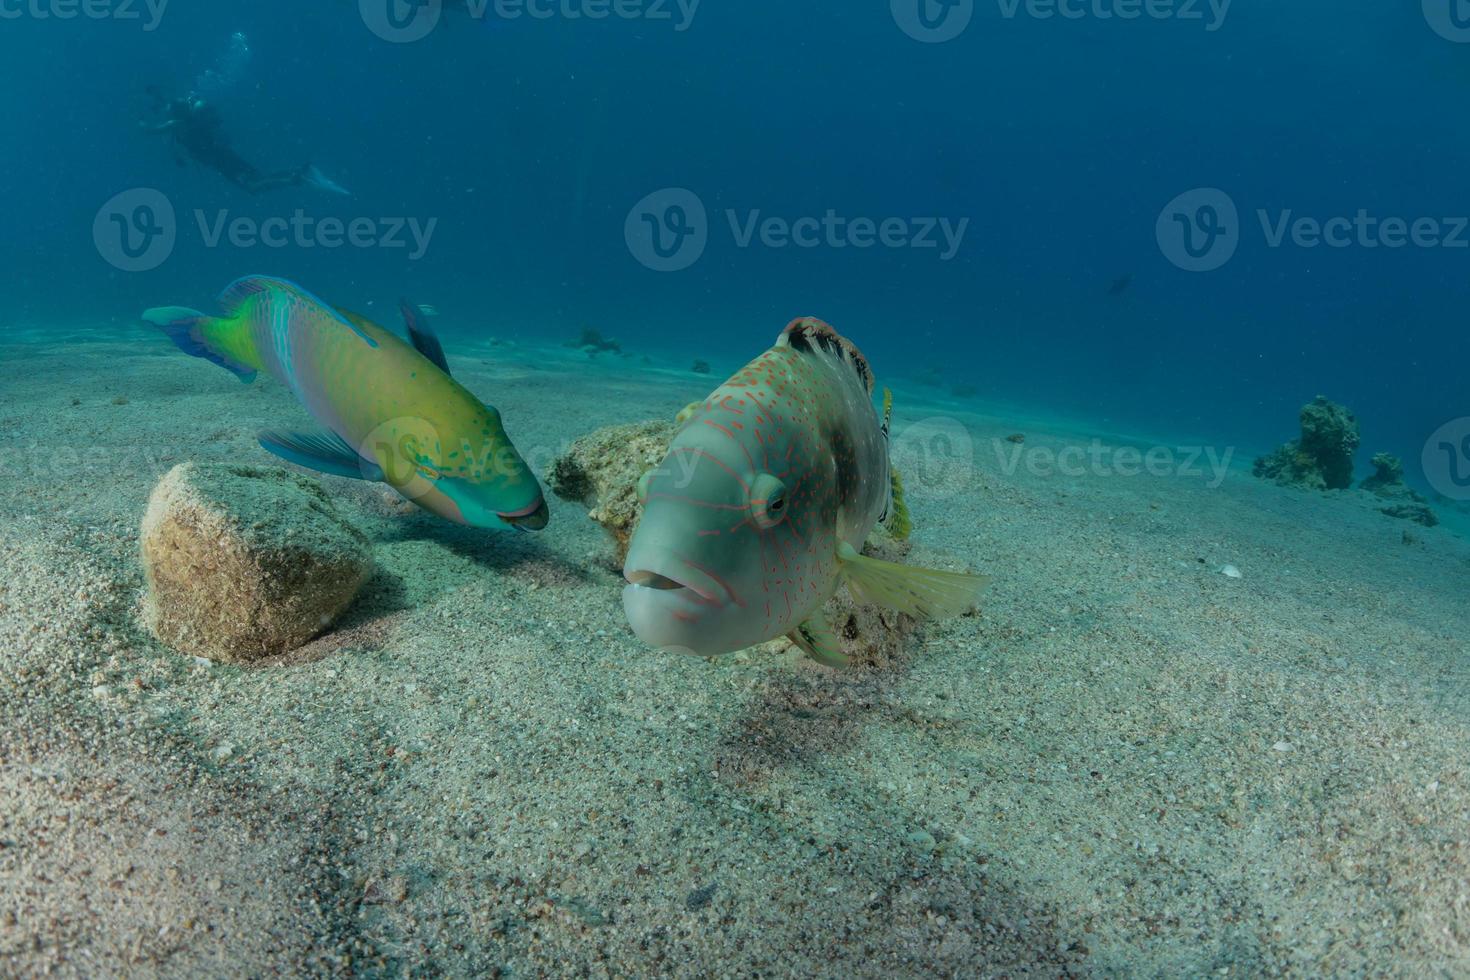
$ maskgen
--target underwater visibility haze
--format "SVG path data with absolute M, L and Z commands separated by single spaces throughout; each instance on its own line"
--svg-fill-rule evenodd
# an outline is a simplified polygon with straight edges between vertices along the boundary
M 1470 331 L 1469 127 L 1470 23 L 1461 0 L 1267 4 L 1209 0 L 615 0 L 0 0 L 0 197 L 0 913 L 0 975 L 1453 976 L 1470 974 Z

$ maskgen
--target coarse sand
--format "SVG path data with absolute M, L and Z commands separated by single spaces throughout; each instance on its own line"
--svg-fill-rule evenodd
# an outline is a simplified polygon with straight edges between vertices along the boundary
M 1428 530 L 1380 515 L 1366 494 L 1293 492 L 1252 478 L 1244 451 L 1216 486 L 1206 466 L 1127 476 L 1092 464 L 1060 472 L 1045 460 L 1098 434 L 974 402 L 935 403 L 899 387 L 894 442 L 914 518 L 914 562 L 972 567 L 995 578 L 978 615 L 926 627 L 907 654 L 879 668 L 833 673 L 789 652 L 684 659 L 643 648 L 624 624 L 612 544 L 577 505 L 552 498 L 552 526 L 537 535 L 458 528 L 401 504 L 385 488 L 322 476 L 340 511 L 370 538 L 377 571 L 334 630 L 293 653 L 250 667 L 217 666 L 161 647 L 140 625 L 139 526 L 154 482 L 179 461 L 274 463 L 253 441 L 256 430 L 310 425 L 284 389 L 267 378 L 250 387 L 141 333 L 0 349 L 0 976 L 422 975 L 593 976 L 1470 975 L 1470 544 L 1461 521 Z M 575 351 L 445 341 L 456 376 L 500 409 L 520 450 L 541 474 L 573 439 L 600 426 L 671 416 L 713 380 L 635 357 L 589 360 Z

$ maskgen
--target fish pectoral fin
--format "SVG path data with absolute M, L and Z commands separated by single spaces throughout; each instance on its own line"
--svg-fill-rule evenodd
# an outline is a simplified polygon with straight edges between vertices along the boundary
M 384 473 L 377 463 L 363 458 L 342 438 L 331 432 L 311 433 L 297 433 L 267 430 L 257 434 L 260 445 L 269 452 L 294 464 L 325 473 L 352 479 L 383 481 Z
M 969 610 L 990 581 L 987 577 L 898 564 L 860 555 L 844 542 L 839 548 L 839 560 L 842 572 L 856 598 L 925 620 L 938 619 L 960 615 Z
M 806 620 L 789 633 L 787 637 L 809 657 L 822 665 L 834 668 L 842 668 L 848 666 L 848 659 L 842 649 L 838 638 L 828 622 L 822 610 L 818 609 Z
M 404 299 L 400 299 L 400 310 L 413 345 L 419 352 L 447 374 L 450 373 L 445 352 L 433 328 L 429 323 L 423 307 L 411 303 Z

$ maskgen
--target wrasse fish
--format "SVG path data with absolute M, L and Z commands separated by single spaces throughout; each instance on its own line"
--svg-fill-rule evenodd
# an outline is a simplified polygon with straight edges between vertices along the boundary
M 824 617 L 823 606 L 844 580 L 857 598 L 926 619 L 958 614 L 968 609 L 988 580 L 977 576 L 907 566 L 862 556 L 859 552 L 872 529 L 887 516 L 893 498 L 886 418 L 880 421 L 873 405 L 873 377 L 863 354 L 822 321 L 805 317 L 790 324 L 771 348 L 679 417 L 684 423 L 662 464 L 639 481 L 645 511 L 631 541 L 625 568 L 624 610 L 636 635 L 652 646 L 709 656 L 738 650 L 785 635 L 821 664 L 836 666 L 845 662 L 837 637 Z
M 226 315 L 216 318 L 181 306 L 146 310 L 143 320 L 165 332 L 183 351 L 222 366 L 249 384 L 262 369 L 284 383 L 325 431 L 312 433 L 260 432 L 261 447 L 292 463 L 339 476 L 387 483 L 406 499 L 450 521 L 480 527 L 504 524 L 528 531 L 545 527 L 550 516 L 539 483 L 507 436 L 498 413 L 451 378 L 442 347 L 415 306 L 401 304 L 412 344 L 358 315 L 331 308 L 300 287 L 278 278 L 246 277 L 228 286 L 218 299 Z

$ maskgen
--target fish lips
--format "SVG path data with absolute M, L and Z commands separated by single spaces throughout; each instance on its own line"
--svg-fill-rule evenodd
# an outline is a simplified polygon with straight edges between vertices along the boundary
M 722 607 L 724 603 L 709 591 L 685 580 L 691 576 L 676 578 L 630 562 L 624 569 L 624 576 L 628 583 L 623 590 L 624 608 L 629 624 L 640 640 L 660 650 L 703 656 L 712 656 L 726 651 L 706 649 L 700 636 L 708 637 L 709 631 L 700 627 L 707 614 Z
M 545 528 L 549 524 L 550 513 L 548 505 L 543 497 L 538 497 L 535 503 L 525 508 L 510 512 L 497 512 L 497 516 L 505 523 L 521 531 L 538 531 Z

